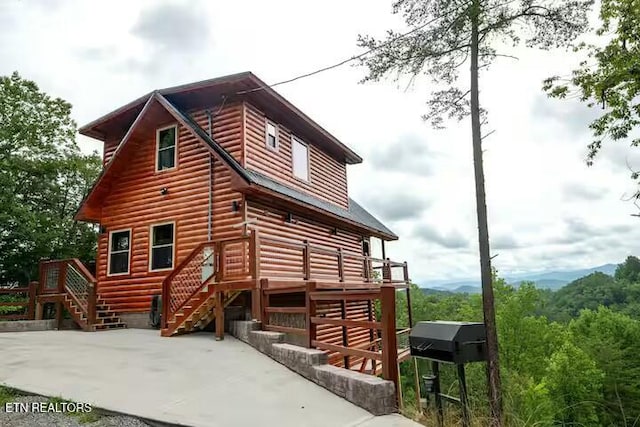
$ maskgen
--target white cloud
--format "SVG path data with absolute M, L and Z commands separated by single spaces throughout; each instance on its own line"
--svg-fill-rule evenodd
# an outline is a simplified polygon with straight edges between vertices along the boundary
M 54 2 L 0 2 L 0 74 L 6 75 L 15 70 L 38 83 L 47 93 L 67 99 L 74 105 L 73 116 L 81 125 L 151 90 L 250 69 L 269 84 L 337 62 L 358 52 L 355 42 L 359 33 L 382 35 L 387 28 L 400 28 L 399 16 L 392 16 L 390 2 L 349 1 L 212 2 L 200 1 L 80 2 L 61 0 Z M 569 101 L 547 100 L 541 91 L 541 80 L 552 74 L 566 74 L 579 60 L 566 52 L 515 51 L 520 60 L 501 59 L 481 76 L 481 103 L 490 112 L 487 130 L 496 130 L 484 143 L 489 222 L 496 268 L 505 273 L 546 268 L 576 268 L 621 261 L 635 250 L 640 233 L 636 218 L 628 216 L 637 209 L 620 197 L 636 190 L 625 164 L 640 165 L 640 153 L 622 143 L 604 147 L 601 159 L 590 169 L 583 163 L 591 137 L 584 127 L 598 112 Z M 346 66 L 276 88 L 285 97 L 365 158 L 365 163 L 348 168 L 350 194 L 377 214 L 400 236 L 400 240 L 386 246 L 389 257 L 409 261 L 411 275 L 416 281 L 478 275 L 477 232 L 469 122 L 451 123 L 445 131 L 433 131 L 421 120 L 428 94 L 434 89 L 424 80 L 407 89 L 393 82 L 359 85 L 363 69 Z M 87 138 L 78 139 L 85 150 L 101 148 L 101 144 Z

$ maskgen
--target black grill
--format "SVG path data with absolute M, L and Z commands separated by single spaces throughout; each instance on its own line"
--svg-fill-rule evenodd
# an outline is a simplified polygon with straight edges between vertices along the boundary
M 486 331 L 483 323 L 467 322 L 435 321 L 419 322 L 412 328 L 409 338 L 411 355 L 447 363 L 463 364 L 469 362 L 486 361 Z

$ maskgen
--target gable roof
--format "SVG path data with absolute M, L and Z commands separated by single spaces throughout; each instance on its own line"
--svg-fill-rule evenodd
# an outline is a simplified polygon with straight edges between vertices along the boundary
M 288 202 L 293 201 L 302 207 L 311 208 L 325 216 L 359 229 L 363 229 L 375 236 L 390 240 L 399 239 L 396 235 L 355 201 L 349 198 L 349 209 L 345 209 L 313 196 L 294 189 L 257 172 L 246 169 L 229 153 L 221 146 L 185 112 L 181 110 L 161 94 L 157 92 L 152 92 L 141 110 L 89 192 L 82 202 L 75 216 L 76 220 L 99 220 L 101 215 L 97 211 L 96 205 L 100 206 L 100 199 L 109 192 L 109 181 L 122 168 L 123 156 L 130 144 L 131 138 L 144 118 L 154 106 L 160 106 L 188 130 L 224 165 L 230 169 L 233 176 L 240 185 L 236 185 L 239 191 L 244 191 L 248 188 L 253 191 L 267 190 L 271 196 L 281 197 Z
M 245 99 L 257 106 L 273 119 L 290 127 L 302 136 L 306 136 L 308 140 L 324 149 L 347 164 L 362 163 L 361 157 L 279 94 L 251 72 L 244 72 L 158 90 L 149 93 L 81 127 L 78 133 L 105 141 L 109 135 L 123 135 L 140 112 L 148 98 L 155 93 L 161 95 L 183 111 L 210 105 L 213 99 Z

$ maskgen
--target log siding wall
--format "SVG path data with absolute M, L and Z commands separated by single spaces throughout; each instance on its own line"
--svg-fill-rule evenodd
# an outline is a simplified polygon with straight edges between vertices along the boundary
M 285 212 L 249 200 L 248 205 L 248 218 L 257 220 L 251 227 L 257 229 L 261 236 L 292 240 L 299 242 L 306 240 L 311 244 L 336 249 L 340 247 L 345 255 L 345 274 L 348 280 L 354 281 L 362 278 L 362 264 L 354 259 L 349 259 L 348 254 L 362 255 L 362 236 L 340 230 L 334 235 L 332 227 L 309 222 L 295 216 L 295 223 L 288 223 L 284 221 Z M 265 241 L 261 254 L 261 276 L 266 277 L 279 277 L 285 274 L 300 275 L 302 268 L 302 255 L 300 251 L 270 249 Z M 342 327 L 329 325 L 319 325 L 317 329 L 317 339 L 326 343 L 338 345 L 343 345 Z M 345 304 L 346 318 L 353 320 L 369 320 L 369 307 L 367 301 L 355 301 Z M 312 256 L 311 271 L 325 273 L 333 276 L 333 280 L 337 280 L 337 271 L 332 267 L 337 261 Z M 349 328 L 347 336 L 350 346 L 371 342 L 369 329 L 358 328 Z M 341 318 L 341 303 L 318 303 L 317 312 L 329 318 Z M 340 366 L 343 364 L 343 357 L 336 353 L 329 353 L 330 363 Z M 352 358 L 352 363 L 362 359 Z
M 161 284 L 169 271 L 149 272 L 150 225 L 175 220 L 174 266 L 190 253 L 196 245 L 207 240 L 209 200 L 210 164 L 212 158 L 207 149 L 184 127 L 178 126 L 178 161 L 176 170 L 155 172 L 156 150 L 155 130 L 146 132 L 125 170 L 112 185 L 112 191 L 103 202 L 101 224 L 107 231 L 99 235 L 97 265 L 98 292 L 117 312 L 141 312 L 149 310 L 152 295 L 161 293 Z M 213 185 L 212 209 L 213 213 L 212 232 L 216 239 L 240 234 L 242 230 L 231 226 L 242 220 L 242 214 L 232 212 L 231 201 L 243 197 L 230 189 L 230 172 L 218 161 L 214 161 L 212 181 Z M 240 161 L 242 161 L 242 111 L 241 104 L 226 106 L 213 120 L 213 133 L 218 142 Z M 107 277 L 108 230 L 131 228 L 131 243 L 130 274 Z M 203 110 L 190 113 L 203 129 L 208 129 L 208 119 Z M 116 149 L 108 141 L 105 145 L 105 163 Z M 164 187 L 168 187 L 168 194 L 163 196 L 159 190 Z M 159 123 L 158 128 L 168 123 Z
M 293 176 L 291 146 L 292 131 L 283 125 L 278 123 L 278 131 L 279 147 L 277 152 L 268 148 L 265 143 L 266 117 L 262 112 L 252 105 L 245 102 L 245 133 L 246 167 L 264 174 L 300 191 L 308 193 L 346 209 L 348 205 L 348 198 L 346 168 L 346 164 L 335 159 L 314 145 L 312 141 L 299 138 L 303 143 L 308 144 L 309 154 L 309 183 Z

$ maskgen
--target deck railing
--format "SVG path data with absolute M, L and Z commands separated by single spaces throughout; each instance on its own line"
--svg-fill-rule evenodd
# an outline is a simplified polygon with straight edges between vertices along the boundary
M 406 284 L 409 280 L 407 263 L 372 257 L 344 251 L 340 248 L 333 248 L 312 244 L 307 241 L 297 241 L 267 236 L 260 236 L 260 256 L 261 270 L 264 276 L 277 280 L 297 279 L 354 283 Z
M 38 282 L 31 282 L 28 286 L 22 287 L 0 287 L 0 321 L 5 320 L 32 320 L 35 316 L 35 306 Z
M 398 290 L 408 287 L 402 284 L 384 283 L 378 287 L 363 289 L 354 288 L 346 290 L 337 283 L 331 288 L 329 282 L 303 281 L 282 281 L 267 279 L 261 279 L 260 283 L 262 294 L 263 309 L 262 322 L 265 330 L 287 333 L 300 336 L 309 348 L 315 348 L 327 351 L 334 360 L 342 359 L 345 368 L 382 376 L 398 385 L 399 377 L 398 364 L 409 356 L 407 337 L 410 329 L 396 327 L 396 298 Z M 279 294 L 303 294 L 305 299 L 304 306 L 272 306 L 271 303 Z M 349 319 L 346 315 L 346 307 L 352 303 L 368 302 L 369 320 Z M 297 326 L 274 325 L 270 321 L 270 314 L 293 314 L 304 316 L 304 321 Z M 368 331 L 369 341 L 356 344 L 349 343 L 349 331 L 356 328 L 359 332 Z M 338 304 L 342 306 L 341 314 L 329 313 L 326 308 L 332 304 Z M 379 301 L 381 313 L 380 318 L 376 320 L 373 311 L 374 301 Z

